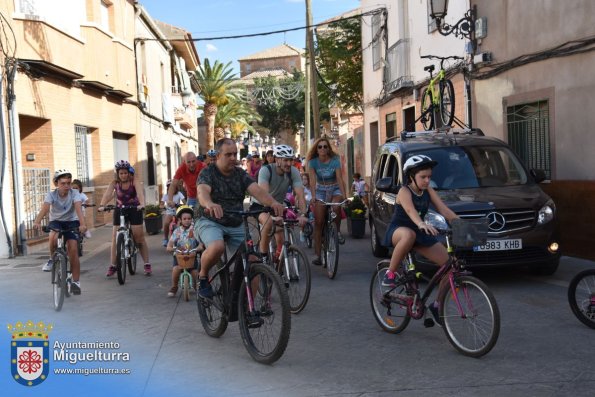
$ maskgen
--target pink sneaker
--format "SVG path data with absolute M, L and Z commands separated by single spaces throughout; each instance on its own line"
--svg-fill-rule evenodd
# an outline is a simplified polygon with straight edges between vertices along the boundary
M 106 272 L 106 277 L 110 277 L 114 275 L 116 272 L 116 267 L 112 265 L 108 268 L 107 274 Z
M 152 272 L 151 265 L 149 264 L 145 264 L 144 267 L 144 274 L 147 276 L 151 276 Z

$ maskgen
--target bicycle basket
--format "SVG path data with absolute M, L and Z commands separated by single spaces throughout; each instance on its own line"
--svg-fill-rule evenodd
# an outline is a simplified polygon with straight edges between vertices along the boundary
M 463 219 L 457 218 L 451 222 L 452 232 L 452 240 L 454 245 L 461 247 L 470 247 L 483 245 L 486 243 L 488 234 L 488 222 L 486 218 L 472 219 Z
M 196 256 L 196 253 L 192 253 L 190 254 L 176 254 L 176 256 L 177 262 L 179 267 L 183 269 L 190 269 L 194 267 L 195 260 Z

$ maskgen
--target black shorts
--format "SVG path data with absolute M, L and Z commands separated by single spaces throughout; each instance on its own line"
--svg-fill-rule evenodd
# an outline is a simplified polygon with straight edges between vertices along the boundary
M 119 208 L 116 208 L 113 213 L 113 226 L 120 226 L 120 212 L 124 210 L 124 214 L 129 220 L 131 225 L 143 225 L 143 211 L 135 208 L 127 208 L 123 209 Z
M 49 222 L 48 226 L 54 229 L 66 230 L 69 229 L 78 228 L 80 225 L 79 221 L 59 221 L 56 220 Z M 78 232 L 69 231 L 64 233 L 66 240 L 78 240 L 79 236 Z

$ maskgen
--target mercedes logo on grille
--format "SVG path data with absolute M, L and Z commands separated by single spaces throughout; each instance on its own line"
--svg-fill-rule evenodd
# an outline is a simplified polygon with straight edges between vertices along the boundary
M 488 220 L 488 224 L 490 231 L 495 231 L 493 232 L 501 231 L 504 227 L 506 223 L 505 219 L 503 215 L 497 212 L 490 212 L 486 217 Z

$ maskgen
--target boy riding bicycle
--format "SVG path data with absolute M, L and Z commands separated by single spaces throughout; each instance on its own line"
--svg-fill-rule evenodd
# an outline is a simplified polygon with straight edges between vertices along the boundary
M 273 148 L 274 162 L 263 166 L 258 175 L 258 185 L 268 192 L 279 203 L 283 203 L 289 187 L 292 187 L 294 193 L 297 197 L 300 208 L 299 223 L 301 228 L 308 220 L 305 215 L 307 211 L 306 202 L 304 196 L 304 187 L 298 170 L 292 165 L 294 157 L 294 152 L 292 148 L 286 145 L 278 145 Z M 264 253 L 268 251 L 271 230 L 272 228 L 271 215 L 265 212 L 258 215 L 258 220 L 261 226 L 260 252 Z M 278 254 L 282 247 L 283 243 L 283 234 L 282 229 L 278 229 L 275 237 L 277 245 Z M 259 209 L 263 207 L 256 199 L 252 199 L 251 210 L 255 209 Z
M 82 205 L 81 198 L 77 190 L 71 188 L 72 178 L 72 174 L 67 169 L 59 169 L 54 174 L 53 181 L 56 189 L 47 194 L 42 207 L 34 222 L 34 227 L 37 231 L 41 229 L 41 220 L 49 213 L 49 225 L 51 228 L 64 230 L 78 227 L 80 233 L 85 233 L 87 229 L 82 211 Z M 71 265 L 72 277 L 71 292 L 75 295 L 81 295 L 80 280 L 80 263 L 78 253 L 78 234 L 69 230 L 69 232 L 64 233 L 69 260 Z M 46 264 L 42 268 L 43 271 L 51 271 L 53 266 L 52 258 L 57 245 L 58 232 L 50 231 L 49 238 L 49 244 L 50 258 Z

